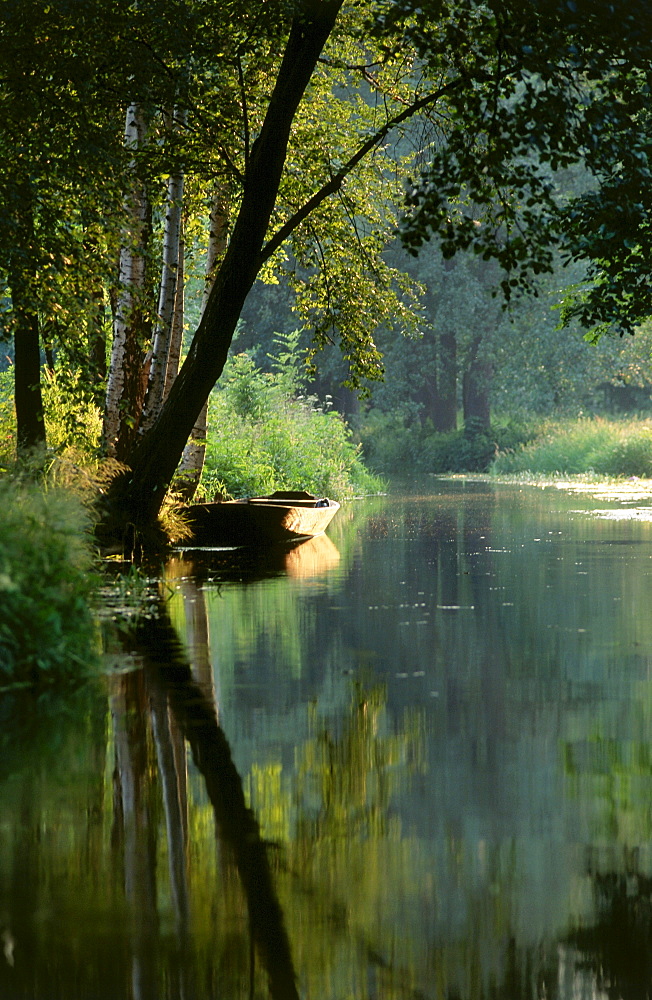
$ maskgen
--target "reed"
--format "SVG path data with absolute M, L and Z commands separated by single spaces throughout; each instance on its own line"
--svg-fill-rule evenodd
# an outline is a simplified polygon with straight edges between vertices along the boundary
M 652 421 L 641 419 L 610 419 L 602 417 L 560 421 L 545 421 L 534 440 L 520 447 L 498 453 L 490 470 L 498 474 L 525 473 L 544 475 L 566 475 L 591 474 L 613 477 L 652 478 Z

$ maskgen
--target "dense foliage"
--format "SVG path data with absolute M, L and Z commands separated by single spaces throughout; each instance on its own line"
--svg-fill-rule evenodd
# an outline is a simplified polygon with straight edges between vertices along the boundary
M 4 291 L 2 333 L 13 340 L 17 446 L 22 451 L 47 440 L 42 359 L 87 407 L 104 402 L 104 448 L 128 466 L 106 495 L 101 513 L 108 535 L 155 519 L 191 433 L 221 372 L 255 278 L 287 284 L 313 350 L 341 347 L 337 376 L 363 387 L 383 377 L 382 349 L 410 354 L 414 341 L 398 341 L 397 334 L 430 327 L 432 362 L 413 411 L 439 431 L 454 432 L 460 403 L 466 429 L 490 430 L 490 386 L 500 353 L 486 329 L 504 326 L 497 309 L 486 309 L 480 328 L 465 335 L 435 327 L 435 314 L 447 310 L 449 285 L 461 276 L 446 268 L 455 254 L 467 249 L 478 265 L 464 265 L 481 302 L 498 286 L 509 299 L 568 260 L 581 264 L 564 316 L 630 331 L 650 310 L 645 286 L 648 120 L 652 33 L 644 2 L 620 2 L 380 0 L 370 6 L 336 0 L 261 5 L 250 0 L 158 0 L 153 4 L 31 0 L 3 7 L 0 70 L 2 189 L 0 280 Z M 178 369 L 186 264 L 204 287 L 192 341 Z M 435 235 L 440 254 L 433 267 L 408 269 L 386 251 L 397 231 L 410 254 Z M 426 303 L 437 267 L 442 271 L 440 301 Z
M 83 529 L 89 527 L 87 512 L 82 503 L 68 490 L 59 488 L 43 489 L 29 479 L 0 479 L 0 503 L 3 513 L 0 523 L 0 686 L 17 683 L 46 683 L 64 678 L 78 678 L 92 671 L 97 656 L 95 623 L 88 602 L 92 564 L 88 541 Z
M 296 379 L 300 377 L 299 369 L 292 364 L 293 354 L 285 353 L 285 363 L 273 373 L 263 373 L 246 354 L 235 355 L 225 371 L 222 388 L 214 393 L 211 400 L 210 424 L 215 430 L 209 437 L 205 466 L 200 489 L 210 500 L 219 491 L 235 496 L 260 495 L 278 489 L 305 489 L 317 495 L 342 499 L 355 493 L 377 492 L 382 483 L 366 470 L 350 430 L 340 414 L 319 404 Z

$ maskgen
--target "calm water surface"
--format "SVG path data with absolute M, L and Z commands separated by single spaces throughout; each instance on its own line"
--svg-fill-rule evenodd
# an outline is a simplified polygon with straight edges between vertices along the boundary
M 34 699 L 24 692 L 0 698 L 0 997 L 42 1000 L 285 998 L 324 1000 L 478 1000 L 642 998 L 652 995 L 652 522 L 605 517 L 609 503 L 547 490 L 431 478 L 344 506 L 325 537 L 259 559 L 185 552 L 170 561 L 147 618 L 106 630 L 106 677 L 71 696 Z

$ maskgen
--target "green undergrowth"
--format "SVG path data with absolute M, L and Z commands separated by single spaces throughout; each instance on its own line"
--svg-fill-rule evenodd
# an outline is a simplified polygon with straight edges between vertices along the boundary
M 519 447 L 499 453 L 492 464 L 491 471 L 496 474 L 528 474 L 545 476 L 590 474 L 609 477 L 652 477 L 652 421 L 641 419 L 613 419 L 595 417 L 572 420 L 543 422 L 535 439 Z
M 383 482 L 366 469 L 348 426 L 341 416 L 306 393 L 299 360 L 291 336 L 282 339 L 286 347 L 275 360 L 275 370 L 269 374 L 260 370 L 246 353 L 231 358 L 220 383 L 211 398 L 206 461 L 201 486 L 201 496 L 210 498 L 217 493 L 226 493 L 234 497 L 265 494 L 277 489 L 305 489 L 317 495 L 342 499 L 356 494 L 379 492 Z
M 87 464 L 95 462 L 99 453 L 102 425 L 101 412 L 86 389 L 80 372 L 64 369 L 53 372 L 43 368 L 42 373 L 42 392 L 48 449 L 51 454 L 62 454 L 73 448 Z M 13 368 L 0 372 L 0 469 L 10 469 L 15 460 L 16 446 L 16 425 L 13 395 L 14 389 Z
M 15 473 L 0 478 L 0 610 L 0 688 L 18 684 L 40 684 L 67 679 L 79 679 L 95 668 L 97 653 L 96 630 L 89 600 L 96 585 L 92 548 L 89 542 L 90 517 L 82 498 L 56 482 L 38 481 L 32 475 Z
M 422 426 L 407 422 L 403 416 L 372 409 L 361 421 L 359 428 L 365 458 L 371 468 L 380 473 L 403 472 L 453 473 L 487 471 L 500 450 L 514 450 L 533 437 L 534 431 L 528 424 L 509 418 L 497 419 L 487 433 L 471 428 L 443 433 L 435 432 L 428 423 Z

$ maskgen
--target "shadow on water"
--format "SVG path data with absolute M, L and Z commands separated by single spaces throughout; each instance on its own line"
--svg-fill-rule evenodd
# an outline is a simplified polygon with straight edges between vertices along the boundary
M 191 749 L 195 764 L 203 776 L 221 840 L 231 850 L 247 901 L 251 941 L 268 975 L 270 992 L 273 1000 L 293 1000 L 298 997 L 295 972 L 281 908 L 274 886 L 268 858 L 268 847 L 261 837 L 259 825 L 253 813 L 246 805 L 241 779 L 234 764 L 227 739 L 218 721 L 214 702 L 208 697 L 203 686 L 196 682 L 165 609 L 161 607 L 159 616 L 141 621 L 130 638 L 130 645 L 142 658 L 145 680 L 160 722 L 166 704 Z
M 340 554 L 337 548 L 327 535 L 323 534 L 298 542 L 264 547 L 260 549 L 254 547 L 228 548 L 192 548 L 180 549 L 178 558 L 184 563 L 192 563 L 195 578 L 226 582 L 243 582 L 250 583 L 276 576 L 303 577 L 323 574 L 339 563 Z

